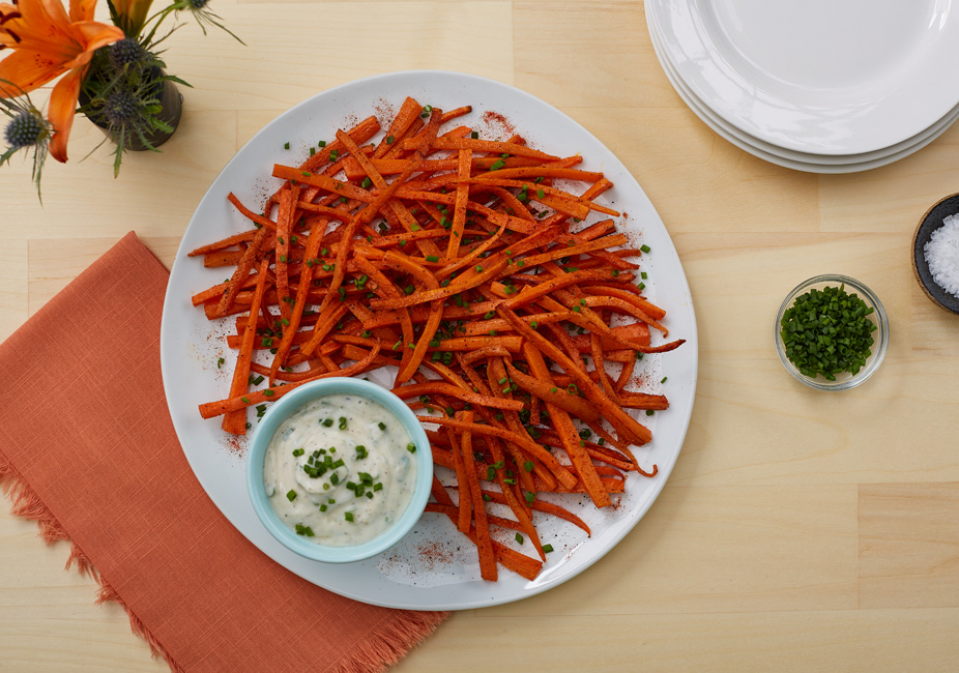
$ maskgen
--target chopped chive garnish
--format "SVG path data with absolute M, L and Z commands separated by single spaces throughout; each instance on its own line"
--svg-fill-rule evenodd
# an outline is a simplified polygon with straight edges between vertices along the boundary
M 346 512 L 345 515 L 345 520 L 349 522 L 354 522 L 354 517 L 352 512 Z
M 544 544 L 546 545 L 542 545 L 542 550 L 546 553 L 550 553 L 554 551 L 554 549 L 551 544 Z
M 411 453 L 415 453 L 416 451 L 416 445 L 413 443 L 408 443 L 407 448 L 407 450 Z
M 219 357 L 217 361 L 217 368 L 221 368 L 224 363 L 225 363 L 225 359 L 223 357 Z
M 516 542 L 520 544 L 524 544 L 524 538 L 520 533 L 516 533 L 515 538 Z
M 347 428 L 347 419 L 344 417 L 340 417 L 338 423 L 338 428 L 341 430 L 346 430 Z
M 297 496 L 297 493 L 292 488 L 286 495 L 287 499 L 291 502 L 295 500 Z
M 302 448 L 298 448 L 298 449 L 293 450 L 292 455 L 296 457 L 302 456 L 305 452 L 306 451 Z
M 365 177 L 361 183 L 361 187 L 365 189 L 367 189 L 372 185 L 372 181 L 369 177 Z
M 652 250 L 651 249 L 648 245 L 644 244 L 640 247 L 640 248 L 643 253 L 648 253 Z
M 471 133 L 471 138 L 474 139 L 478 139 L 479 137 L 479 136 L 478 132 L 474 131 L 472 132 Z
M 426 256 L 426 261 L 429 262 L 435 263 L 439 261 L 439 257 L 434 255 L 430 255 Z
M 284 149 L 289 150 L 290 148 L 290 144 L 289 142 L 285 142 L 284 145 Z

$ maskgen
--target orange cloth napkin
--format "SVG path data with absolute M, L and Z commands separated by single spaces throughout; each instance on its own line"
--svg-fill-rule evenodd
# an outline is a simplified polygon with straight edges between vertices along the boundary
M 161 312 L 168 273 L 131 232 L 0 346 L 0 406 L 6 410 L 0 430 L 0 480 L 14 501 L 14 512 L 39 521 L 45 540 L 70 539 L 74 546 L 70 562 L 101 581 L 101 600 L 118 600 L 127 608 L 133 627 L 176 672 L 304 672 L 355 673 L 378 671 L 402 657 L 446 617 L 446 613 L 391 610 L 354 602 L 308 583 L 269 559 L 237 532 L 208 498 L 186 462 L 169 417 L 161 381 L 159 342 Z

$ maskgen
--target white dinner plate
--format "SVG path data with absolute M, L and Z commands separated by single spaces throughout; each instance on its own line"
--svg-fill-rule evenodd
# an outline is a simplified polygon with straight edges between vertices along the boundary
M 723 135 L 735 138 L 739 146 L 751 146 L 763 152 L 778 156 L 792 162 L 825 166 L 832 165 L 864 165 L 896 155 L 897 159 L 905 156 L 904 152 L 912 153 L 940 135 L 959 117 L 959 105 L 950 110 L 944 117 L 918 134 L 892 146 L 870 152 L 855 154 L 827 155 L 799 152 L 768 143 L 747 133 L 724 120 L 713 111 L 684 84 L 673 66 L 668 60 L 668 54 L 662 46 L 662 33 L 648 4 L 646 10 L 647 23 L 655 53 L 664 69 L 669 71 L 667 77 L 683 89 L 682 98 L 694 101 L 699 109 L 724 131 Z
M 913 139 L 911 143 L 898 144 L 892 152 L 880 151 L 852 156 L 865 158 L 846 161 L 847 157 L 813 155 L 786 150 L 758 141 L 720 118 L 690 91 L 673 68 L 663 49 L 653 17 L 648 16 L 651 40 L 664 72 L 677 93 L 694 113 L 715 132 L 729 142 L 745 151 L 771 163 L 795 170 L 823 174 L 842 174 L 866 171 L 893 163 L 920 150 L 938 138 L 959 118 L 959 106 L 950 112 L 947 116 Z
M 267 555 L 306 580 L 343 595 L 372 604 L 409 609 L 465 609 L 505 603 L 541 593 L 577 575 L 605 555 L 637 524 L 661 491 L 679 455 L 691 415 L 697 378 L 698 348 L 695 317 L 689 289 L 677 253 L 658 214 L 639 185 L 613 153 L 575 121 L 535 97 L 510 86 L 477 77 L 448 72 L 416 71 L 375 76 L 323 92 L 292 108 L 262 129 L 229 163 L 211 185 L 190 222 L 175 259 L 165 301 L 160 343 L 163 379 L 171 416 L 185 455 L 207 494 L 236 528 Z M 226 200 L 230 191 L 255 209 L 281 182 L 269 177 L 274 163 L 298 164 L 307 158 L 309 147 L 373 113 L 386 122 L 407 95 L 444 110 L 471 104 L 475 110 L 460 122 L 473 126 L 485 138 L 506 138 L 516 130 L 533 146 L 564 156 L 582 153 L 584 169 L 604 172 L 615 185 L 602 200 L 625 215 L 618 221 L 634 244 L 644 243 L 652 249 L 642 260 L 650 299 L 666 309 L 670 336 L 688 341 L 674 352 L 644 359 L 646 390 L 662 390 L 670 397 L 671 409 L 641 419 L 653 430 L 653 442 L 637 451 L 642 466 L 658 465 L 659 473 L 653 479 L 630 475 L 619 507 L 598 511 L 577 495 L 565 498 L 593 529 L 591 538 L 566 522 L 536 518 L 542 541 L 555 547 L 539 577 L 530 582 L 503 569 L 498 583 L 481 581 L 475 549 L 444 517 L 427 513 L 409 536 L 390 551 L 366 561 L 337 565 L 304 560 L 275 541 L 257 519 L 245 486 L 244 444 L 224 435 L 217 420 L 203 421 L 196 406 L 226 397 L 235 358 L 222 339 L 232 324 L 214 325 L 190 301 L 191 294 L 222 281 L 230 270 L 203 268 L 202 258 L 187 258 L 188 251 L 250 227 Z M 509 535 L 500 540 L 530 554 L 531 544 L 520 547 Z M 389 379 L 370 375 L 373 381 L 388 386 Z
M 959 78 L 951 77 L 946 65 L 959 59 L 959 15 L 950 0 L 804 0 L 649 0 L 647 7 L 659 25 L 661 45 L 682 81 L 707 107 L 726 122 L 763 141 L 795 151 L 828 155 L 855 154 L 876 151 L 903 142 L 927 129 L 959 105 Z

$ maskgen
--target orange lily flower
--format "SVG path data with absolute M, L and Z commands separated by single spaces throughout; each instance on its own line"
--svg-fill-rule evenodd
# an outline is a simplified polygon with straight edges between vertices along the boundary
M 16 51 L 0 61 L 0 97 L 11 97 L 31 91 L 66 72 L 53 89 L 50 99 L 48 117 L 56 129 L 50 144 L 50 154 L 60 162 L 67 162 L 67 143 L 76 109 L 81 86 L 94 51 L 121 39 L 125 36 L 119 28 L 93 21 L 96 0 L 71 0 L 69 16 L 60 0 L 19 0 L 16 5 L 0 3 L 0 48 L 10 48 Z M 13 84 L 14 91 L 3 86 L 3 81 Z

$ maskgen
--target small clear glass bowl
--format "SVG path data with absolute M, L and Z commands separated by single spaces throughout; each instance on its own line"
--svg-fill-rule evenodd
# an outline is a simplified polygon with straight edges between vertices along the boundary
M 860 282 L 850 277 L 838 274 L 824 274 L 809 279 L 800 284 L 789 293 L 780 307 L 774 327 L 774 335 L 779 356 L 786 370 L 795 378 L 808 386 L 819 390 L 836 391 L 851 389 L 863 383 L 873 375 L 883 361 L 888 346 L 889 336 L 889 324 L 885 310 L 880 300 L 870 289 Z M 869 358 L 856 375 L 845 372 L 837 374 L 835 381 L 830 381 L 819 375 L 814 378 L 804 375 L 787 357 L 783 340 L 781 336 L 781 322 L 785 313 L 793 304 L 798 297 L 813 289 L 821 290 L 826 287 L 835 287 L 844 284 L 847 294 L 856 295 L 875 311 L 869 317 L 878 327 L 872 334 L 874 341 Z

